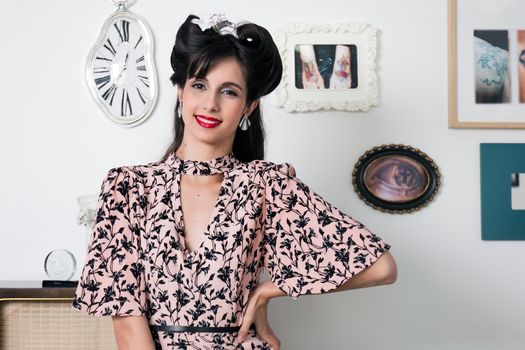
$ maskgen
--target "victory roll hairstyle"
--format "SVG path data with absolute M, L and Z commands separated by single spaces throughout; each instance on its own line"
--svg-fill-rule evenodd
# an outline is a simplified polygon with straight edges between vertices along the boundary
M 203 79 L 209 70 L 222 60 L 232 57 L 238 61 L 243 70 L 247 88 L 247 104 L 251 103 L 273 91 L 279 85 L 282 75 L 282 64 L 279 52 L 269 32 L 264 28 L 253 23 L 244 22 L 236 25 L 234 33 L 225 33 L 212 26 L 204 30 L 196 22 L 201 19 L 194 15 L 189 15 L 177 32 L 176 39 L 171 55 L 171 64 L 173 73 L 169 80 L 180 88 L 184 87 L 188 79 L 192 78 Z M 255 159 L 264 159 L 264 149 L 265 135 L 261 115 L 260 106 L 258 105 L 248 117 L 252 125 L 245 131 L 237 129 L 233 146 L 233 152 L 236 158 L 245 163 Z M 181 144 L 184 131 L 184 124 L 181 118 L 175 116 L 174 139 L 163 158 L 166 159 L 170 153 L 175 152 Z M 175 110 L 179 107 L 180 103 L 177 99 Z

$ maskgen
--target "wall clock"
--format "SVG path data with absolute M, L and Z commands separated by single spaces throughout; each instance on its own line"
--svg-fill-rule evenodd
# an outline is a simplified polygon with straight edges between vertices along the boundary
M 153 110 L 156 103 L 158 90 L 154 57 L 154 43 L 152 33 L 146 22 L 140 17 L 128 10 L 131 3 L 127 0 L 112 0 L 117 6 L 117 10 L 107 19 L 100 32 L 98 39 L 90 51 L 86 65 L 86 80 L 92 96 L 103 113 L 112 121 L 123 126 L 135 126 L 146 120 Z

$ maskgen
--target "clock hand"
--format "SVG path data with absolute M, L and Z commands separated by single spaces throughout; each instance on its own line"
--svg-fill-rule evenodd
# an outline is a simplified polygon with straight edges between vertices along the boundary
M 129 50 L 126 55 L 125 60 L 123 67 L 124 67 L 123 70 L 126 70 L 127 68 L 127 63 L 129 55 Z
M 124 64 L 122 69 L 120 71 L 118 75 L 116 80 L 119 80 L 122 76 L 123 73 L 126 69 L 126 65 Z
M 129 50 L 126 54 L 125 61 L 123 65 L 123 67 L 119 74 L 119 77 L 118 75 L 117 80 L 120 79 L 120 78 L 125 70 L 127 69 L 127 64 L 126 66 L 129 56 Z

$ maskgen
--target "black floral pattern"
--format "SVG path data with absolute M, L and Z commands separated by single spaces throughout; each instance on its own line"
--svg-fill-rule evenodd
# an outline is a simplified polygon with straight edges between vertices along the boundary
M 273 282 L 292 298 L 326 292 L 337 287 L 373 263 L 390 247 L 360 223 L 327 202 L 296 177 L 294 167 L 289 163 L 278 164 L 261 160 L 242 163 L 231 154 L 207 161 L 182 160 L 172 154 L 166 161 L 111 169 L 102 183 L 96 218 L 84 266 L 72 307 L 96 316 L 145 315 L 151 325 L 239 326 L 251 291 L 258 286 L 261 270 L 266 267 Z M 200 175 L 224 174 L 216 204 L 200 244 L 193 252 L 186 249 L 180 194 L 181 175 Z M 236 333 L 200 333 L 152 332 L 158 349 L 271 349 L 252 329 L 247 340 L 241 344 L 236 342 Z

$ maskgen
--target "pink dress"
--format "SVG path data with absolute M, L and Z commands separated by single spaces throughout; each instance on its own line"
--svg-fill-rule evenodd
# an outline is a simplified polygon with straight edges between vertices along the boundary
M 290 163 L 276 164 L 262 159 L 243 164 L 231 154 L 207 161 L 181 160 L 173 154 L 164 161 L 138 166 L 112 168 L 102 182 L 95 222 L 85 262 L 72 307 L 96 316 L 143 315 L 147 317 L 157 349 L 259 349 L 272 350 L 268 344 L 257 337 L 256 330 L 252 328 L 248 339 L 241 344 L 236 341 L 237 332 L 188 332 L 156 330 L 159 326 L 233 327 L 241 325 L 250 292 L 258 286 L 261 269 L 266 268 L 274 284 L 294 299 L 305 294 L 318 294 L 334 289 L 373 263 L 390 247 L 361 224 L 326 201 L 295 176 L 295 170 Z M 208 175 L 224 173 L 216 204 L 200 244 L 193 252 L 185 249 L 184 226 L 181 208 L 180 186 L 182 174 Z

